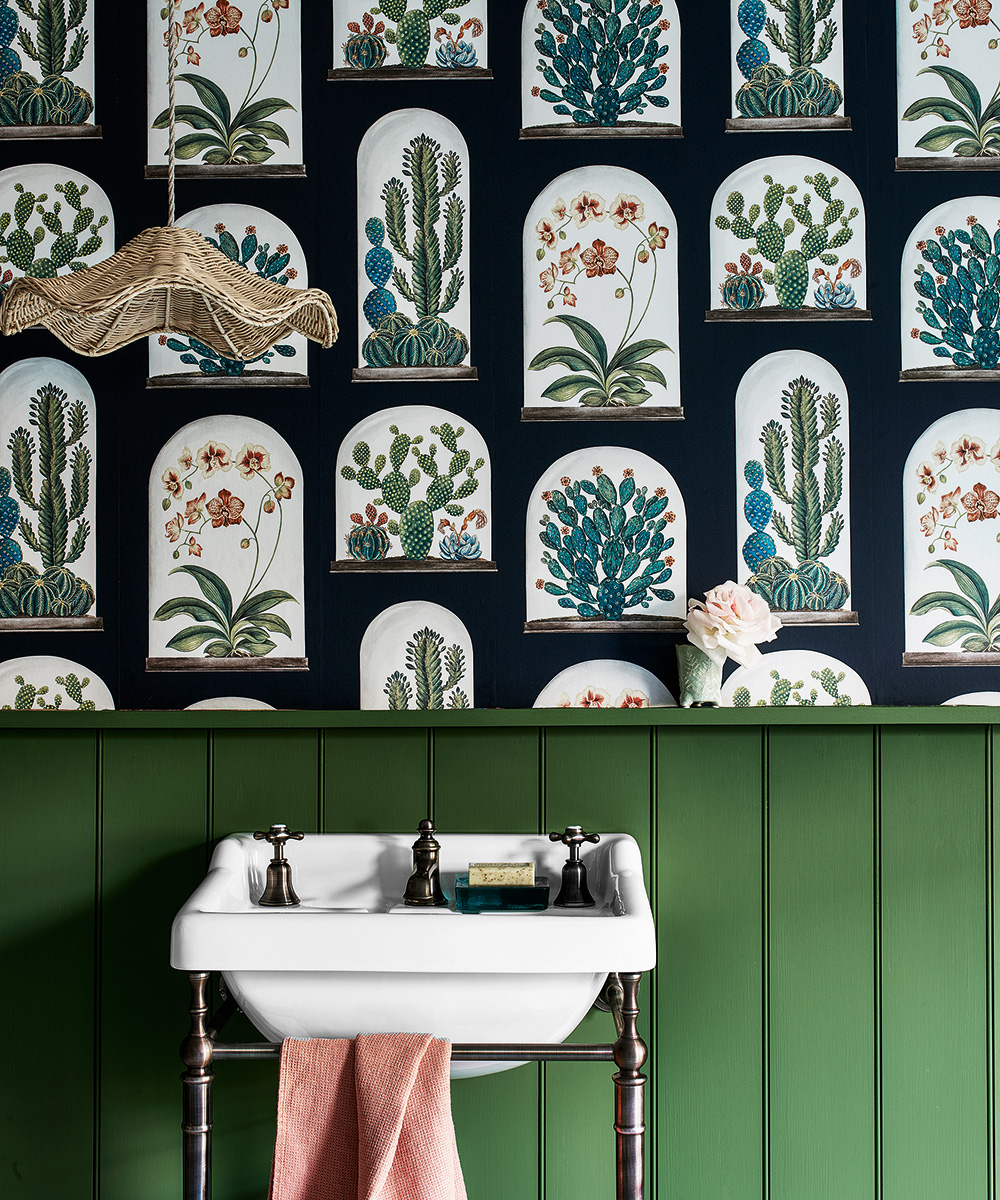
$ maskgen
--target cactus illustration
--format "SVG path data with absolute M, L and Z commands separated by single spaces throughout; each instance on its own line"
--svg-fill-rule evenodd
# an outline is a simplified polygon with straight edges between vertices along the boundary
M 811 689 L 807 697 L 798 690 L 805 686 L 802 680 L 794 682 L 782 677 L 778 670 L 772 670 L 769 677 L 774 681 L 768 699 L 757 699 L 755 707 L 780 707 L 792 705 L 810 707 L 815 706 L 819 695 L 816 689 Z M 811 672 L 812 678 L 819 682 L 822 688 L 834 701 L 834 706 L 841 707 L 852 706 L 851 696 L 840 694 L 839 686 L 847 676 L 843 671 L 835 676 L 831 668 L 825 667 Z M 733 696 L 733 707 L 749 707 L 751 703 L 751 694 L 745 686 L 735 689 Z
M 763 267 L 761 263 L 751 263 L 750 255 L 743 253 L 740 257 L 740 263 L 725 263 L 725 270 L 730 273 L 720 286 L 720 291 L 724 307 L 739 310 L 755 309 L 760 307 L 764 300 L 765 292 L 759 277 L 762 273 Z
M 377 328 L 382 318 L 396 311 L 396 300 L 392 293 L 384 286 L 393 274 L 394 261 L 391 251 L 383 245 L 385 234 L 385 226 L 380 219 L 373 217 L 366 222 L 365 232 L 371 247 L 366 254 L 365 263 L 366 276 L 374 286 L 365 299 L 363 306 L 364 316 L 373 329 Z
M 361 24 L 349 21 L 348 26 L 351 35 L 342 46 L 347 66 L 364 70 L 375 69 L 382 66 L 387 56 L 387 45 L 384 37 L 385 25 L 381 20 L 376 24 L 371 13 L 364 12 Z
M 390 547 L 389 537 L 384 528 L 389 520 L 386 513 L 378 514 L 374 505 L 368 504 L 364 516 L 360 513 L 351 513 L 351 519 L 354 525 L 346 536 L 349 557 L 359 561 L 375 561 L 384 559 Z
M 471 463 L 471 453 L 457 444 L 465 432 L 464 427 L 453 428 L 449 423 L 429 427 L 452 457 L 445 468 L 437 459 L 437 443 L 432 443 L 423 451 L 424 437 L 401 434 L 397 425 L 389 426 L 394 436 L 388 454 L 389 472 L 382 473 L 387 464 L 387 456 L 379 453 L 371 466 L 371 447 L 365 442 L 358 442 L 351 451 L 355 466 L 343 466 L 340 473 L 344 479 L 357 482 L 365 490 L 376 493 L 374 506 L 384 506 L 398 515 L 398 520 L 390 519 L 386 526 L 388 533 L 399 537 L 403 555 L 411 559 L 427 559 L 433 542 L 435 513 L 442 510 L 450 516 L 461 516 L 466 508 L 459 502 L 473 495 L 480 485 L 475 475 L 486 463 L 482 457 Z M 413 499 L 413 491 L 425 476 L 428 480 L 424 499 Z M 411 452 L 418 465 L 405 475 L 403 469 Z M 465 477 L 456 487 L 456 482 L 464 473 Z
M 413 684 L 403 672 L 397 670 L 388 677 L 384 690 L 388 698 L 390 710 L 407 710 L 415 699 L 416 710 L 445 709 L 464 709 L 469 707 L 468 695 L 458 686 L 464 679 L 466 667 L 464 651 L 457 643 L 444 650 L 444 637 L 428 627 L 414 633 L 412 639 L 407 642 L 406 667 L 413 677 Z
M 72 181 L 55 184 L 55 191 L 61 194 L 74 214 L 70 228 L 64 228 L 62 201 L 54 201 L 51 209 L 45 209 L 48 193 L 37 195 L 29 191 L 19 182 L 13 186 L 18 195 L 13 212 L 0 214 L 0 264 L 8 263 L 28 277 L 53 278 L 64 266 L 75 272 L 89 265 L 82 260 L 100 252 L 104 240 L 99 231 L 109 222 L 109 216 L 103 215 L 95 221 L 94 208 L 83 204 L 90 185 L 79 186 Z M 54 238 L 47 255 L 39 257 L 38 251 L 49 234 Z M 33 230 L 26 228 L 34 213 L 40 217 L 42 223 Z M 88 231 L 90 235 L 81 243 L 81 236 Z M 0 294 L 7 289 L 0 286 Z M 14 227 L 10 228 L 13 214 Z
M 843 101 L 843 94 L 838 84 L 815 68 L 831 54 L 837 32 L 836 23 L 828 19 L 835 0 L 767 0 L 773 9 L 784 15 L 784 30 L 773 17 L 767 18 L 763 0 L 742 0 L 738 10 L 739 26 L 747 36 L 736 52 L 737 66 L 746 80 L 736 95 L 736 109 L 746 118 L 777 117 L 818 117 L 835 115 Z M 790 71 L 771 61 L 767 46 L 758 38 L 763 30 L 775 49 L 787 58 Z
M 471 68 L 477 65 L 477 55 L 473 42 L 465 40 L 466 33 L 473 39 L 482 35 L 484 31 L 483 23 L 478 18 L 470 18 L 463 23 L 456 34 L 451 35 L 445 27 L 435 29 L 434 40 L 438 43 L 435 54 L 435 60 L 437 67 L 445 69 Z
M 69 74 L 81 65 L 90 35 L 82 28 L 89 0 L 69 0 L 69 13 L 63 0 L 16 0 L 19 11 L 35 24 L 34 38 L 28 28 L 22 27 L 8 0 L 2 0 L 0 9 L 0 79 L 0 125 L 73 125 L 85 122 L 93 110 L 93 99 L 87 91 L 68 78 Z M 23 70 L 21 56 L 10 45 L 15 37 L 24 55 L 38 64 L 40 79 Z
M 430 20 L 439 19 L 448 25 L 459 25 L 461 20 L 456 10 L 467 4 L 470 0 L 423 0 L 419 7 L 409 7 L 408 0 L 382 0 L 381 6 L 370 9 L 373 15 L 381 16 L 391 23 L 385 32 L 385 40 L 391 44 L 395 44 L 401 66 L 418 70 L 426 65 L 431 43 Z
M 13 706 L 3 704 L 2 711 L 31 711 L 37 702 L 38 708 L 49 711 L 56 711 L 62 708 L 64 697 L 57 692 L 53 697 L 53 704 L 48 704 L 44 698 L 51 691 L 47 685 L 39 687 L 25 682 L 24 676 L 15 676 L 15 682 L 20 686 Z M 56 676 L 56 683 L 65 688 L 68 696 L 75 704 L 78 711 L 96 711 L 95 701 L 83 699 L 83 692 L 91 683 L 90 677 L 79 679 L 73 672 L 64 677 Z
M 0 86 L 12 75 L 21 71 L 21 59 L 17 52 L 13 49 L 12 44 L 19 31 L 19 23 L 17 14 L 10 6 L 10 0 L 1 0 L 0 5 L 0 61 Z
M 648 608 L 652 597 L 669 602 L 675 598 L 674 592 L 662 586 L 671 578 L 674 559 L 667 554 L 675 540 L 664 535 L 664 530 L 676 517 L 667 511 L 669 500 L 663 487 L 648 496 L 648 486 L 636 487 L 632 470 L 627 467 L 618 488 L 598 467 L 594 468 L 594 480 L 562 480 L 563 489 L 541 493 L 551 516 L 541 518 L 542 561 L 553 580 L 538 580 L 535 586 L 558 599 L 558 607 L 575 610 L 581 618 L 619 620 L 628 608 Z
M 771 7 L 784 15 L 784 31 L 780 29 L 775 18 L 768 18 L 765 28 L 767 38 L 778 51 L 787 56 L 792 69 L 813 67 L 827 58 L 832 50 L 837 32 L 836 23 L 828 19 L 833 8 L 834 0 L 767 0 Z M 817 30 L 822 21 L 823 25 L 817 42 Z
M 20 508 L 16 501 L 9 495 L 12 482 L 10 472 L 4 467 L 0 467 L 0 576 L 9 568 L 21 562 L 23 557 L 21 548 L 12 536 L 17 528 L 20 518 Z
M 820 220 L 811 208 L 812 196 L 808 191 L 797 201 L 798 185 L 785 186 L 775 183 L 771 175 L 762 176 L 767 186 L 762 206 L 754 203 L 745 214 L 745 198 L 736 190 L 727 197 L 728 216 L 721 214 L 715 217 L 715 227 L 731 232 L 737 239 L 750 243 L 748 250 L 751 255 L 758 254 L 774 266 L 774 270 L 763 270 L 762 282 L 774 286 L 779 307 L 798 308 L 803 306 L 809 286 L 809 261 L 818 258 L 825 266 L 839 262 L 839 256 L 833 251 L 847 244 L 854 235 L 850 223 L 861 211 L 855 206 L 846 215 L 844 201 L 833 197 L 832 190 L 839 182 L 839 177 L 817 172 L 812 176 L 805 176 L 804 180 L 826 204 Z M 789 248 L 788 244 L 796 230 L 796 222 L 804 229 L 797 248 Z M 783 204 L 790 208 L 792 214 L 780 225 L 777 220 Z M 756 226 L 762 207 L 765 220 Z
M 819 400 L 819 386 L 804 377 L 798 377 L 782 393 L 782 421 L 767 421 L 759 437 L 764 449 L 764 465 L 753 460 L 745 465 L 744 475 L 751 488 L 744 505 L 744 515 L 754 531 L 743 546 L 744 561 L 753 573 L 747 584 L 779 611 L 829 611 L 841 608 L 850 594 L 846 580 L 821 561 L 837 550 L 846 522 L 839 508 L 843 494 L 844 444 L 835 435 L 841 424 L 840 400 L 831 393 Z M 795 552 L 795 565 L 776 554 L 775 541 L 764 531 L 770 522 L 778 539 Z M 791 486 L 786 475 L 786 454 L 791 446 Z M 774 498 L 787 508 L 787 515 L 774 507 Z M 822 458 L 824 466 L 822 485 L 817 469 Z M 771 496 L 761 488 L 765 473 Z
M 925 264 L 916 267 L 914 288 L 920 298 L 917 310 L 928 329 L 912 331 L 912 336 L 931 346 L 936 357 L 951 360 L 955 366 L 994 370 L 1000 367 L 1000 289 L 1000 228 L 993 237 L 973 216 L 969 216 L 969 229 L 937 230 L 937 238 L 918 242 L 917 247 Z

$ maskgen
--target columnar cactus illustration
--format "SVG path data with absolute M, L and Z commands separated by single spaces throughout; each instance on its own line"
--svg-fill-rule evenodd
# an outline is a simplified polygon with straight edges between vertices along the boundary
M 670 99 L 654 94 L 664 88 L 669 67 L 663 61 L 670 47 L 659 43 L 660 35 L 669 29 L 670 21 L 662 19 L 663 5 L 632 0 L 597 0 L 589 7 L 573 0 L 540 0 L 543 20 L 537 27 L 538 39 L 534 44 L 541 57 L 536 68 L 548 86 L 533 88 L 532 93 L 553 106 L 553 112 L 583 126 L 614 127 L 632 112 L 642 116 L 648 105 L 666 109 Z
M 409 7 L 408 0 L 382 0 L 380 7 L 372 7 L 371 14 L 384 16 L 392 24 L 385 31 L 385 41 L 396 45 L 398 57 L 402 65 L 409 68 L 421 68 L 425 66 L 429 52 L 431 39 L 430 20 L 441 19 L 446 25 L 458 25 L 461 19 L 456 11 L 470 0 L 423 0 L 419 7 Z
M 737 66 L 747 81 L 736 94 L 736 108 L 745 118 L 833 116 L 843 102 L 843 93 L 836 82 L 824 76 L 815 66 L 829 57 L 837 34 L 836 23 L 829 19 L 835 0 L 767 0 L 773 9 L 784 15 L 783 30 L 774 18 L 768 18 L 763 0 L 742 0 L 738 10 L 739 26 L 747 36 L 736 52 Z M 759 36 L 763 30 L 775 49 L 788 59 L 789 71 L 770 60 L 770 52 Z
M 16 0 L 19 11 L 35 24 L 35 36 L 20 23 L 8 0 L 0 0 L 0 84 L 0 125 L 82 125 L 93 110 L 93 100 L 87 91 L 69 79 L 68 75 L 81 65 L 90 36 L 82 27 L 89 0 L 69 0 L 69 13 L 63 0 Z M 11 46 L 15 36 L 23 54 L 37 63 L 40 79 L 23 70 L 21 57 Z
M 968 229 L 946 230 L 939 226 L 936 238 L 917 242 L 917 248 L 927 266 L 916 266 L 914 288 L 920 298 L 916 308 L 928 329 L 912 331 L 912 336 L 931 346 L 936 357 L 950 359 L 955 366 L 995 370 L 1000 364 L 1000 336 L 997 329 L 1000 312 L 1000 228 L 993 237 L 973 216 L 969 216 Z
M 457 444 L 466 430 L 460 426 L 457 430 L 447 423 L 429 427 L 451 456 L 445 471 L 437 458 L 437 443 L 431 443 L 423 453 L 424 436 L 401 434 L 397 425 L 389 426 L 394 437 L 389 449 L 388 466 L 392 469 L 382 475 L 387 463 L 386 455 L 378 454 L 371 465 L 371 447 L 365 442 L 358 442 L 351 451 L 355 466 L 343 466 L 340 473 L 344 479 L 357 482 L 365 490 L 377 493 L 374 500 L 375 507 L 384 506 L 398 515 L 398 520 L 390 519 L 386 526 L 387 533 L 399 537 L 403 555 L 411 559 L 426 559 L 432 546 L 435 526 L 434 514 L 442 510 L 450 516 L 462 516 L 465 506 L 457 502 L 474 495 L 480 484 L 474 474 L 486 464 L 482 457 L 470 465 L 471 453 Z M 413 491 L 425 476 L 428 480 L 424 499 L 413 499 Z M 411 452 L 418 464 L 406 475 L 402 470 Z M 456 481 L 464 474 L 465 478 L 456 486 Z
M 791 700 L 798 706 L 815 706 L 818 695 L 817 689 L 811 689 L 808 697 L 802 696 L 798 690 L 804 687 L 803 681 L 792 682 L 781 677 L 779 671 L 773 670 L 769 673 L 774 682 L 768 700 L 758 699 L 755 706 L 759 707 L 772 706 L 788 706 Z M 812 678 L 818 681 L 823 689 L 833 700 L 834 706 L 843 707 L 852 706 L 852 698 L 848 695 L 840 695 L 839 686 L 847 676 L 842 670 L 837 676 L 830 667 L 825 667 L 820 670 L 811 672 Z M 749 689 L 744 686 L 736 688 L 733 694 L 733 703 L 735 707 L 749 707 L 752 699 Z
M 675 540 L 664 535 L 665 528 L 675 520 L 664 488 L 657 488 L 650 497 L 647 486 L 637 488 L 631 468 L 626 469 L 618 487 L 596 465 L 592 480 L 573 481 L 568 477 L 561 480 L 563 490 L 544 491 L 541 496 L 552 516 L 541 518 L 542 561 L 554 581 L 537 580 L 535 586 L 558 599 L 559 607 L 576 611 L 581 618 L 620 620 L 627 609 L 649 607 L 652 597 L 666 601 L 674 600 L 676 594 L 663 586 L 671 577 L 674 558 L 668 554 Z
M 413 677 L 413 682 L 401 671 L 395 671 L 389 676 L 383 689 L 388 698 L 390 710 L 408 710 L 415 698 L 414 707 L 418 710 L 445 709 L 465 709 L 470 707 L 468 695 L 458 685 L 465 679 L 465 655 L 460 645 L 455 644 L 444 650 L 444 637 L 428 627 L 416 632 L 407 644 L 406 667 Z
M 818 258 L 825 266 L 839 262 L 839 255 L 832 252 L 850 242 L 854 232 L 849 223 L 860 214 L 856 206 L 846 213 L 844 201 L 833 197 L 832 191 L 840 181 L 837 176 L 828 177 L 821 171 L 803 178 L 826 204 L 820 220 L 811 208 L 812 194 L 808 191 L 797 201 L 798 185 L 785 186 L 775 183 L 771 175 L 762 176 L 767 188 L 763 199 L 763 221 L 757 224 L 762 205 L 753 203 L 745 213 L 746 202 L 743 195 L 736 190 L 727 197 L 728 216 L 722 214 L 715 217 L 715 227 L 731 232 L 739 240 L 749 243 L 748 252 L 752 255 L 759 255 L 775 266 L 773 271 L 765 269 L 762 274 L 763 282 L 774 286 L 779 307 L 798 308 L 804 304 L 809 284 L 809 261 Z M 797 248 L 789 248 L 789 243 L 796 230 L 796 222 L 804 229 Z M 792 214 L 780 225 L 777 220 L 783 205 L 788 205 Z
M 745 502 L 745 516 L 754 531 L 743 546 L 744 561 L 753 573 L 747 584 L 778 611 L 827 611 L 841 608 L 850 594 L 846 580 L 821 561 L 837 549 L 846 521 L 839 508 L 843 493 L 844 444 L 834 435 L 841 424 L 840 400 L 831 393 L 819 400 L 819 387 L 804 377 L 797 378 L 782 392 L 782 414 L 785 424 L 773 419 L 763 427 L 760 440 L 764 448 L 764 465 L 749 461 L 743 472 L 752 489 Z M 774 541 L 764 530 L 770 520 L 778 539 L 794 551 L 796 563 L 776 555 Z M 788 516 L 773 507 L 773 499 L 760 487 L 765 473 L 772 495 L 788 508 Z M 791 487 L 786 474 L 786 455 L 791 442 Z M 821 457 L 824 464 L 822 486 L 817 471 Z
M 384 37 L 385 25 L 381 20 L 376 24 L 371 13 L 365 12 L 362 19 L 363 26 L 354 21 L 347 24 L 351 35 L 342 46 L 345 58 L 346 65 L 358 69 L 375 69 L 382 66 L 387 56 L 387 45 Z

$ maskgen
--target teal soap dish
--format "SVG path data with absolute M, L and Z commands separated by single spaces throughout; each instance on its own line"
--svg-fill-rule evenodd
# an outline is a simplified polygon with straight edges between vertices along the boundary
M 455 885 L 456 907 L 457 911 L 468 913 L 538 911 L 545 910 L 549 904 L 549 883 L 547 877 L 538 876 L 533 886 L 489 886 L 469 887 L 468 873 L 456 875 Z

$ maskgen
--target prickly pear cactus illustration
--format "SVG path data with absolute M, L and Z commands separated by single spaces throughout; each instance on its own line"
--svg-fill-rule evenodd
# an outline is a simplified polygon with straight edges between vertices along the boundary
M 426 66 L 451 68 L 476 66 L 476 54 L 471 42 L 463 39 L 467 33 L 471 39 L 480 36 L 485 31 L 482 22 L 475 17 L 462 24 L 458 11 L 471 0 L 419 0 L 415 6 L 411 0 L 382 0 L 380 7 L 371 7 L 370 14 L 384 18 L 388 25 L 384 33 L 385 41 L 396 48 L 400 66 L 411 69 L 422 69 Z M 442 27 L 436 29 L 433 36 L 438 45 L 434 63 L 428 63 L 432 37 L 431 21 L 441 21 L 447 26 L 461 26 L 454 38 Z
M 935 357 L 951 361 L 956 367 L 996 370 L 1000 365 L 1000 297 L 996 283 L 1000 275 L 1000 228 L 993 234 L 973 215 L 967 218 L 968 228 L 947 229 L 939 227 L 934 238 L 918 241 L 917 246 L 923 262 L 913 269 L 916 279 L 913 286 L 919 298 L 915 309 L 928 328 L 912 331 L 911 336 L 932 348 Z
M 744 516 L 754 532 L 745 541 L 742 552 L 745 563 L 752 572 L 756 572 L 764 561 L 775 556 L 776 548 L 773 538 L 765 532 L 773 514 L 773 503 L 770 496 L 762 488 L 764 477 L 763 468 L 759 462 L 751 461 L 744 467 L 744 476 L 751 489 L 744 502 Z
M 794 706 L 811 707 L 816 705 L 819 694 L 814 687 L 806 696 L 799 690 L 804 688 L 804 680 L 792 682 L 775 669 L 770 672 L 770 677 L 773 681 L 769 697 L 755 701 L 755 707 L 775 707 Z M 840 693 L 840 685 L 847 676 L 843 671 L 836 675 L 829 666 L 811 672 L 811 677 L 819 683 L 825 693 L 832 698 L 834 706 L 840 707 L 853 706 L 851 696 Z M 742 686 L 733 690 L 733 707 L 750 707 L 752 700 L 748 687 Z
M 37 705 L 40 710 L 55 711 L 62 709 L 64 698 L 62 694 L 56 692 L 50 705 L 45 699 L 51 688 L 27 683 L 22 675 L 16 675 L 15 682 L 20 686 L 13 705 L 2 705 L 2 711 L 31 711 Z M 56 683 L 64 688 L 69 698 L 79 711 L 91 712 L 96 710 L 95 701 L 83 699 L 83 692 L 91 684 L 91 678 L 85 677 L 81 680 L 74 672 L 63 676 L 56 677 Z
M 12 482 L 10 472 L 4 467 L 0 467 L 0 521 L 0 574 L 22 561 L 22 549 L 12 536 L 16 529 L 20 518 L 20 509 L 18 503 L 9 495 Z
M 365 269 L 368 280 L 373 284 L 373 289 L 366 297 L 363 306 L 364 315 L 372 329 L 377 329 L 382 318 L 396 311 L 396 298 L 385 286 L 392 275 L 394 263 L 391 251 L 384 245 L 385 233 L 384 223 L 379 218 L 373 217 L 366 222 L 365 232 L 371 247 L 365 256 Z
M 13 187 L 18 196 L 12 213 L 0 213 L 0 264 L 8 264 L 22 274 L 34 278 L 53 278 L 65 268 L 76 273 L 89 265 L 85 260 L 99 253 L 105 244 L 100 232 L 109 221 L 107 214 L 97 218 L 93 207 L 84 203 L 90 184 L 78 185 L 71 180 L 53 186 L 63 199 L 55 201 L 47 209 L 48 193 L 35 194 L 18 181 Z M 29 228 L 29 223 L 35 215 L 42 221 L 34 229 Z M 11 278 L 5 271 L 1 293 Z M 46 248 L 46 239 L 51 236 L 53 240 Z M 64 200 L 68 210 L 64 211 Z

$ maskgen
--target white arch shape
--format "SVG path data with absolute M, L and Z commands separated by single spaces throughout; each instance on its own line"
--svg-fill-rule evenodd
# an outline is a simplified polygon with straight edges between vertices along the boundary
M 58 711 L 62 712 L 115 710 L 115 703 L 105 682 L 91 670 L 72 660 L 50 656 L 33 656 L 10 659 L 0 664 L 0 708 L 26 712 Z
M 474 707 L 474 662 L 472 642 L 465 625 L 454 613 L 440 605 L 423 601 L 408 601 L 388 607 L 370 623 L 363 637 L 360 650 L 361 710 L 455 709 Z

